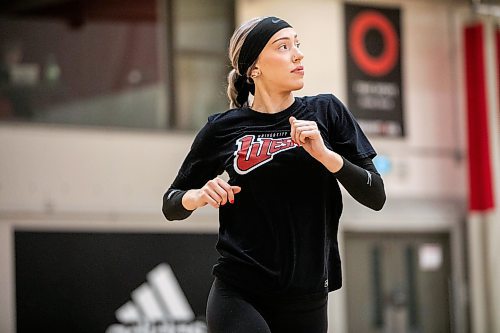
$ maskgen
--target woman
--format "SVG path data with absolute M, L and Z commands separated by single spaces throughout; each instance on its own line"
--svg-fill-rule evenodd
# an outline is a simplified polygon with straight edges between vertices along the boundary
M 210 333 L 268 332 L 307 333 L 327 332 L 327 293 L 341 287 L 341 270 L 337 239 L 337 231 L 343 203 L 337 179 L 355 199 L 372 209 L 380 210 L 386 201 L 383 183 L 371 160 L 376 154 L 353 117 L 337 98 L 331 95 L 296 98 L 291 93 L 302 88 L 304 72 L 297 34 L 289 24 L 275 16 L 250 20 L 236 30 L 230 42 L 229 53 L 233 68 L 228 77 L 228 94 L 232 109 L 209 117 L 206 125 L 200 130 L 175 180 L 164 196 L 163 211 L 168 220 L 186 219 L 196 208 L 209 205 L 219 209 L 219 237 L 216 248 L 221 255 L 213 269 L 215 279 L 207 302 L 207 322 Z M 216 176 L 227 170 L 229 182 Z M 253 101 L 249 104 L 249 93 L 253 94 Z

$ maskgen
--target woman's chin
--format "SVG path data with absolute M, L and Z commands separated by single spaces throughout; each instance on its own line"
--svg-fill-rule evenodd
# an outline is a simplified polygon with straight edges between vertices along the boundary
M 302 89 L 304 87 L 304 83 L 302 79 L 300 82 L 296 82 L 293 86 L 291 90 L 294 91 Z

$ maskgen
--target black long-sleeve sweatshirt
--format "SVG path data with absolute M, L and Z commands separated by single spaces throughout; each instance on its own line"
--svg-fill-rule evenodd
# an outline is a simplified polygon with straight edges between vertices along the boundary
M 342 199 L 338 180 L 353 197 L 361 203 L 375 210 L 381 209 L 385 201 L 384 184 L 371 161 L 376 153 L 352 115 L 335 96 L 327 94 L 310 97 L 295 98 L 294 104 L 282 111 L 274 114 L 259 113 L 249 108 L 234 109 L 210 116 L 207 123 L 197 135 L 175 179 L 163 197 L 163 213 L 168 220 L 186 219 L 192 212 L 182 207 L 182 197 L 187 190 L 200 188 L 209 180 L 227 170 L 230 185 L 240 186 L 243 190 L 235 196 L 234 204 L 227 203 L 219 208 L 219 236 L 216 248 L 220 256 L 213 269 L 213 274 L 227 283 L 257 294 L 278 295 L 289 297 L 313 295 L 335 290 L 341 287 L 341 266 L 337 240 L 338 225 L 342 210 Z M 302 120 L 315 120 L 326 146 L 344 157 L 344 166 L 334 174 L 291 140 L 289 116 Z

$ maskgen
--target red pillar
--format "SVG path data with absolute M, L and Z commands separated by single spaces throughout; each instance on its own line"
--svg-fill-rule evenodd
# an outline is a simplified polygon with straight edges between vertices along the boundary
M 468 139 L 468 150 L 469 158 L 468 162 L 469 172 L 469 209 L 472 211 L 484 211 L 494 208 L 493 183 L 488 117 L 487 85 L 485 69 L 484 32 L 484 28 L 482 24 L 476 24 L 465 28 L 465 61 L 467 109 Z

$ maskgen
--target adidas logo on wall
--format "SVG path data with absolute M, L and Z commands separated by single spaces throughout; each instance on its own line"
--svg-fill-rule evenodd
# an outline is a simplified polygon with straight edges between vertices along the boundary
M 123 305 L 115 311 L 115 315 L 120 324 L 113 324 L 105 331 L 108 333 L 207 333 L 207 328 L 206 323 L 200 320 L 196 320 L 195 315 L 171 268 L 168 264 L 162 263 L 147 274 L 147 282 L 140 286 L 131 293 L 131 300 Z

